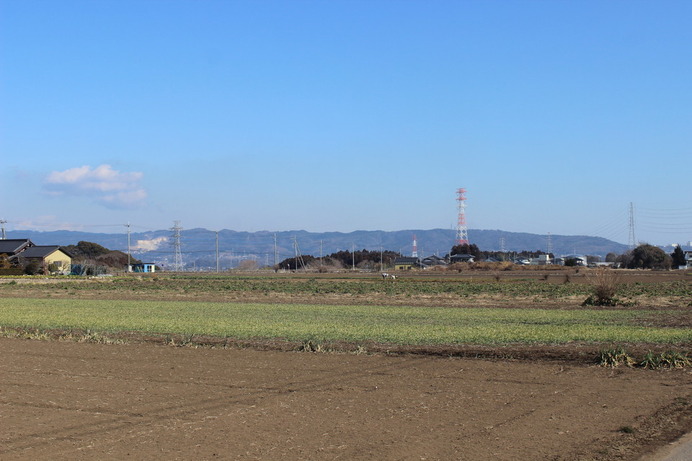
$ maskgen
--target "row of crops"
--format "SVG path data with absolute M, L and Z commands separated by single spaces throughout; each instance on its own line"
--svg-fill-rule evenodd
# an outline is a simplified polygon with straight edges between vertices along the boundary
M 643 325 L 641 319 L 668 315 L 667 311 L 613 310 L 581 310 L 509 309 L 474 309 L 374 306 L 346 306 L 193 302 L 15 298 L 0 298 L 0 325 L 7 328 L 76 329 L 106 332 L 130 331 L 163 334 L 204 335 L 242 339 L 269 339 L 364 342 L 368 341 L 402 344 L 498 344 L 521 343 L 561 344 L 576 341 L 597 342 L 692 343 L 692 329 L 686 327 Z
M 34 290 L 44 289 L 49 287 L 73 291 L 88 291 L 93 290 L 121 292 L 158 292 L 213 293 L 234 292 L 303 294 L 309 295 L 330 294 L 349 294 L 356 295 L 381 294 L 403 296 L 436 295 L 450 295 L 465 297 L 482 295 L 523 296 L 534 296 L 553 299 L 574 296 L 588 296 L 594 288 L 588 283 L 570 283 L 567 278 L 560 283 L 547 280 L 465 280 L 459 281 L 441 280 L 399 279 L 395 281 L 384 281 L 375 276 L 369 279 L 300 278 L 264 277 L 236 277 L 165 276 L 140 278 L 132 277 L 116 277 L 108 281 L 86 281 L 79 283 L 58 280 L 40 287 L 25 287 Z M 656 283 L 624 283 L 619 285 L 617 294 L 622 297 L 663 296 L 691 300 L 692 296 L 692 284 L 686 280 Z M 7 284 L 0 283 L 0 293 Z

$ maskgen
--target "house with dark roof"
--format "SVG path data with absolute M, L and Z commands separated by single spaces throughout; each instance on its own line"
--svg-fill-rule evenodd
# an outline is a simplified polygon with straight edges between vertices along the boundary
M 30 263 L 36 263 L 47 270 L 55 269 L 51 271 L 65 274 L 69 274 L 71 270 L 72 260 L 72 255 L 58 245 L 50 245 L 40 246 L 34 245 L 25 249 L 11 258 L 21 262 L 24 265 Z
M 421 263 L 419 258 L 415 257 L 397 257 L 394 261 L 394 270 L 409 270 L 415 267 L 417 268 L 421 267 Z
M 450 262 L 452 263 L 463 262 L 467 262 L 471 263 L 474 262 L 475 257 L 473 255 L 469 254 L 455 254 L 450 256 Z
M 0 255 L 5 255 L 8 259 L 24 251 L 28 248 L 35 246 L 30 239 L 5 239 L 0 241 Z
M 432 255 L 428 257 L 427 257 L 422 260 L 422 264 L 425 266 L 443 266 L 447 264 L 447 263 L 444 258 L 439 257 L 436 255 Z

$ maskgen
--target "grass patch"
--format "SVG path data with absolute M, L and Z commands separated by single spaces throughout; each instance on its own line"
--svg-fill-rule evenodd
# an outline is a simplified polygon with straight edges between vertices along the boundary
M 590 311 L 530 309 L 448 308 L 263 304 L 243 304 L 195 302 L 2 298 L 0 302 L 0 325 L 10 327 L 49 329 L 79 329 L 100 332 L 130 331 L 148 333 L 186 335 L 201 335 L 242 339 L 282 339 L 294 341 L 311 341 L 315 344 L 326 341 L 373 342 L 418 345 L 451 344 L 562 344 L 575 341 L 623 343 L 631 342 L 676 344 L 692 342 L 692 328 L 641 327 L 636 321 L 648 311 L 628 310 L 606 310 Z

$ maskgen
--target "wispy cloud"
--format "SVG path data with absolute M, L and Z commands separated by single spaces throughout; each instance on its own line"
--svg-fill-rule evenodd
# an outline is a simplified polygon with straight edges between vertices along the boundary
M 76 224 L 66 221 L 55 215 L 40 215 L 38 216 L 33 216 L 30 218 L 20 218 L 10 222 L 10 230 L 38 230 L 42 231 L 59 229 L 62 230 L 71 230 L 75 231 L 80 230 L 84 230 L 84 226 L 80 224 Z
M 43 186 L 45 191 L 52 195 L 89 196 L 105 206 L 113 208 L 129 208 L 142 204 L 147 196 L 146 190 L 140 184 L 144 174 L 140 172 L 122 172 L 115 170 L 109 165 L 104 164 L 93 168 L 89 166 L 83 166 L 60 171 L 53 171 L 45 177 Z

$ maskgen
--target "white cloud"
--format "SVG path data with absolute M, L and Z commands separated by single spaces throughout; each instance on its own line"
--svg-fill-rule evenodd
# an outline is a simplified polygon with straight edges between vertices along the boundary
M 116 208 L 133 207 L 142 203 L 147 197 L 146 191 L 140 184 L 144 174 L 140 172 L 120 172 L 113 169 L 110 165 L 104 164 L 93 168 L 89 166 L 83 166 L 60 171 L 54 171 L 48 174 L 44 180 L 44 190 L 52 195 L 90 196 L 103 205 Z

